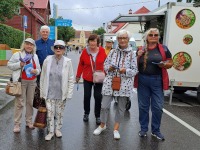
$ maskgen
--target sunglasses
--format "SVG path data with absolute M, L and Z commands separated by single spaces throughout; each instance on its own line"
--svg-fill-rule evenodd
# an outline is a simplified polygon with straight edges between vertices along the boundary
M 158 37 L 160 35 L 156 34 L 148 34 L 149 37 Z
M 65 49 L 65 46 L 60 45 L 56 45 L 55 47 L 54 45 L 54 49 Z

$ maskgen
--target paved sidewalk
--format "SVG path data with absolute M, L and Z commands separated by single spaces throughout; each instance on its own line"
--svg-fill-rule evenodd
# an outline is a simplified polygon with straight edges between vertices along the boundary
M 14 100 L 14 97 L 12 96 L 10 96 L 6 94 L 5 93 L 4 87 L 2 88 L 0 88 L 0 110 L 4 108 L 7 104 L 13 100 Z M 2 79 L 1 81 L 1 78 L 10 77 L 10 76 L 12 72 L 12 71 L 7 68 L 7 66 L 0 66 L 0 85 L 3 84 L 3 85 L 6 84 Z

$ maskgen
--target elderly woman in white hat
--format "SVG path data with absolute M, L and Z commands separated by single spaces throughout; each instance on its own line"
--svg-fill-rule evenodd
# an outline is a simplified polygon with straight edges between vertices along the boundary
M 43 64 L 43 66 L 40 79 L 40 96 L 44 98 L 46 103 L 47 110 L 47 114 L 48 134 L 45 138 L 46 141 L 51 140 L 54 135 L 54 131 L 57 137 L 62 137 L 61 128 L 62 128 L 63 120 L 63 115 L 66 102 L 66 100 L 68 100 L 72 98 L 74 82 L 74 77 L 72 63 L 71 59 L 68 58 L 63 56 L 63 55 L 65 51 L 65 45 L 64 41 L 60 40 L 56 40 L 54 44 L 54 47 L 52 48 L 55 53 L 54 55 L 51 55 L 46 58 Z
M 20 96 L 16 96 L 14 109 L 15 107 L 14 118 L 14 130 L 13 130 L 15 133 L 20 132 L 21 119 L 22 117 L 23 107 L 26 106 L 26 111 L 25 115 L 26 121 L 26 126 L 31 129 L 35 129 L 32 123 L 33 109 L 33 100 L 35 91 L 36 83 L 36 76 L 40 74 L 41 69 L 40 68 L 39 61 L 37 55 L 35 54 L 36 50 L 36 46 L 35 42 L 32 38 L 28 38 L 22 43 L 21 50 L 22 51 L 14 53 L 10 59 L 7 64 L 9 69 L 13 70 L 12 76 L 13 82 L 18 80 L 21 76 L 22 90 L 22 95 Z

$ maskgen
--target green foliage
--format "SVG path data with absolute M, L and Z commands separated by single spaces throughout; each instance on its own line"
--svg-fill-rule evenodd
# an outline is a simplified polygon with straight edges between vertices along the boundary
M 12 27 L 6 25 L 0 24 L 0 44 L 6 44 L 13 48 L 20 48 L 21 45 L 23 40 L 23 31 L 16 29 Z M 30 37 L 30 34 L 27 34 L 24 36 L 29 37 Z
M 195 4 L 196 3 L 199 3 L 200 1 L 200 0 L 193 0 Z
M 93 30 L 92 33 L 94 33 L 98 35 L 102 35 L 102 34 L 106 33 L 106 32 L 103 27 L 98 28 L 97 30 Z
M 54 26 L 55 24 L 55 19 L 51 18 L 50 17 L 49 24 L 50 26 Z
M 16 13 L 17 11 L 18 13 L 19 6 L 21 2 L 22 4 L 23 0 L 0 0 L 0 22 L 3 22 L 7 20 L 7 19 L 11 19 Z
M 72 27 L 58 27 L 58 39 L 68 42 L 70 39 L 70 38 L 74 38 L 75 36 L 75 29 Z

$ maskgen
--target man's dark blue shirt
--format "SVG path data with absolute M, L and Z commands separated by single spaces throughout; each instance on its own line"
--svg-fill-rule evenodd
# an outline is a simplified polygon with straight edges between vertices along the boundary
M 37 40 L 36 43 L 37 48 L 36 53 L 38 56 L 41 67 L 42 67 L 43 63 L 45 59 L 48 55 L 54 55 L 54 53 L 51 49 L 51 48 L 54 44 L 54 41 L 50 39 L 49 39 L 45 41 L 41 38 L 42 39 Z

